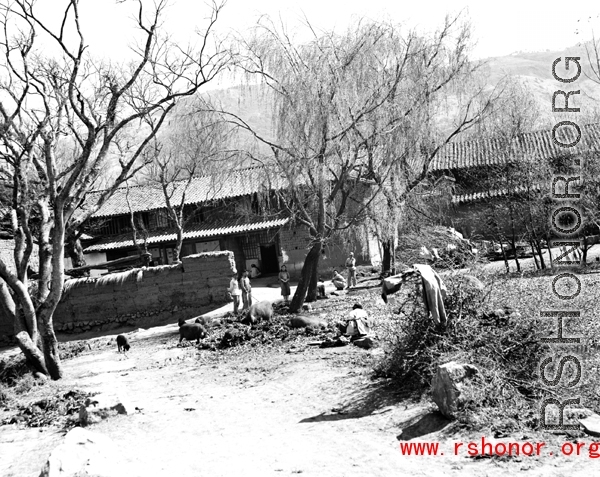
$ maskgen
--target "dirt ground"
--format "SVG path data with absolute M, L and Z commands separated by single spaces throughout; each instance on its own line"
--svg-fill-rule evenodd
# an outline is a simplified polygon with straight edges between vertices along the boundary
M 63 362 L 66 379 L 40 387 L 43 391 L 57 393 L 73 388 L 90 392 L 116 394 L 133 410 L 130 414 L 112 417 L 89 427 L 94 431 L 107 435 L 118 445 L 124 461 L 122 475 L 133 476 L 276 476 L 301 474 L 309 476 L 503 476 L 510 474 L 533 476 L 590 476 L 600 469 L 600 464 L 586 455 L 566 457 L 558 454 L 559 445 L 567 436 L 557 436 L 541 457 L 469 458 L 464 451 L 454 456 L 454 443 L 480 440 L 482 435 L 466 435 L 452 426 L 442 428 L 432 411 L 436 409 L 426 396 L 421 399 L 409 398 L 387 381 L 372 379 L 372 366 L 381 350 L 366 351 L 352 346 L 322 349 L 308 345 L 310 337 L 276 345 L 219 351 L 197 350 L 194 346 L 178 347 L 177 324 L 130 333 L 132 349 L 127 356 L 117 353 L 113 335 L 91 339 L 92 349 Z M 37 476 L 50 451 L 60 443 L 64 433 L 52 427 L 37 429 L 21 428 L 14 424 L 0 427 L 0 476 L 9 477 Z M 434 432 L 419 436 L 410 442 L 440 442 L 440 456 L 404 456 L 400 450 L 398 436 L 415 422 L 432 424 Z M 516 436 L 512 439 L 541 440 L 533 436 Z

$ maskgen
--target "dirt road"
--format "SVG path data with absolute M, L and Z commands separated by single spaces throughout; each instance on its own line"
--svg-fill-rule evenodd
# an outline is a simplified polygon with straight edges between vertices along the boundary
M 197 351 L 194 347 L 178 348 L 173 333 L 148 330 L 131 339 L 134 345 L 127 358 L 107 346 L 64 362 L 67 380 L 50 386 L 75 387 L 83 390 L 116 394 L 134 410 L 130 415 L 117 416 L 92 426 L 93 430 L 107 435 L 120 447 L 125 463 L 123 476 L 276 476 L 301 474 L 308 476 L 484 476 L 503 476 L 508 472 L 534 476 L 540 475 L 560 476 L 567 475 L 588 475 L 597 465 L 595 460 L 540 457 L 521 457 L 517 459 L 478 459 L 451 455 L 452 442 L 461 439 L 461 435 L 446 436 L 443 431 L 422 436 L 421 441 L 440 441 L 445 455 L 405 457 L 400 451 L 397 436 L 406 425 L 433 409 L 429 402 L 404 401 L 402 396 L 386 387 L 384 382 L 370 379 L 370 365 L 375 353 L 352 347 L 321 349 L 301 344 L 270 347 L 242 353 L 235 349 L 224 352 Z M 60 433 L 50 430 L 17 430 L 5 425 L 0 431 L 0 476 L 36 476 L 49 451 L 61 441 Z M 22 455 L 32 456 L 23 462 Z

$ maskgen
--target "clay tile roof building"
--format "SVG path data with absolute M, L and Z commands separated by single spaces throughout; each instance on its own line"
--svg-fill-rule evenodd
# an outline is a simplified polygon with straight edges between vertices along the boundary
M 194 177 L 186 191 L 186 204 L 190 205 L 225 199 L 247 196 L 251 194 L 280 189 L 284 186 L 284 180 L 276 176 L 268 177 L 263 167 L 252 167 L 209 176 Z M 165 208 L 165 197 L 159 184 L 153 184 L 118 188 L 114 193 L 93 216 L 97 218 L 114 216 L 139 212 L 146 212 Z M 180 203 L 186 181 L 177 181 L 175 185 L 175 190 L 171 199 L 173 203 Z M 101 192 L 90 193 L 91 197 Z
M 494 165 L 506 161 L 510 158 L 516 158 L 525 156 L 542 159 L 564 156 L 566 149 L 558 145 L 553 141 L 551 129 L 519 134 L 507 144 L 503 139 L 493 138 L 450 143 L 443 148 L 431 165 L 430 170 L 435 171 L 461 169 Z M 569 153 L 580 153 L 587 150 L 600 151 L 600 124 L 581 125 L 581 141 L 574 147 L 569 149 Z M 557 129 L 557 136 L 562 142 L 567 144 L 573 142 L 576 138 L 574 128 L 570 127 Z

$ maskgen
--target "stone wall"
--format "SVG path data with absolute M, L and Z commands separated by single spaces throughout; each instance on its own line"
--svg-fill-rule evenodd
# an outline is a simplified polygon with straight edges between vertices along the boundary
M 223 305 L 229 301 L 227 290 L 231 276 L 236 270 L 232 251 L 223 251 L 198 254 L 184 257 L 181 264 L 177 265 L 136 269 L 126 272 L 112 274 L 97 278 L 87 278 L 68 280 L 65 285 L 65 291 L 54 315 L 54 325 L 57 332 L 74 333 L 92 330 L 108 330 L 126 325 L 146 327 L 176 322 L 181 318 L 187 319 L 199 315 Z M 12 324 L 5 326 L 0 327 L 0 340 L 13 337 Z M 0 324 L 7 322 L 6 317 L 0 317 Z

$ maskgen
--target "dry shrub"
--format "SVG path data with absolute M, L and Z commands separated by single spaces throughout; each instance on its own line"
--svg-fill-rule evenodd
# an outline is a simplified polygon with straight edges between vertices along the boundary
M 441 260 L 436 261 L 435 268 L 453 269 L 473 266 L 477 262 L 477 258 L 471 251 L 471 245 L 467 240 L 461 239 L 457 236 L 449 231 L 448 228 L 439 226 L 426 226 L 414 231 L 408 232 L 401 235 L 398 240 L 398 245 L 396 249 L 396 255 L 397 261 L 400 266 L 411 266 L 416 263 L 427 263 L 427 261 L 421 254 L 421 247 L 424 246 L 430 251 L 434 248 L 438 250 Z M 448 251 L 448 245 L 455 246 L 454 250 Z
M 449 324 L 445 330 L 435 326 L 430 318 L 426 317 L 420 293 L 406 289 L 400 299 L 402 303 L 399 313 L 382 336 L 386 353 L 376 367 L 376 373 L 391 378 L 419 394 L 430 390 L 432 379 L 438 365 L 452 361 L 467 363 L 477 366 L 481 372 L 479 379 L 464 389 L 465 407 L 459 418 L 474 428 L 496 425 L 499 436 L 507 429 L 522 425 L 533 428 L 537 427 L 537 406 L 545 391 L 537 381 L 539 363 L 549 350 L 549 346 L 541 342 L 537 320 L 522 317 L 512 309 L 490 310 L 486 306 L 489 288 L 483 291 L 475 290 L 460 274 L 443 278 L 449 290 L 445 303 Z

